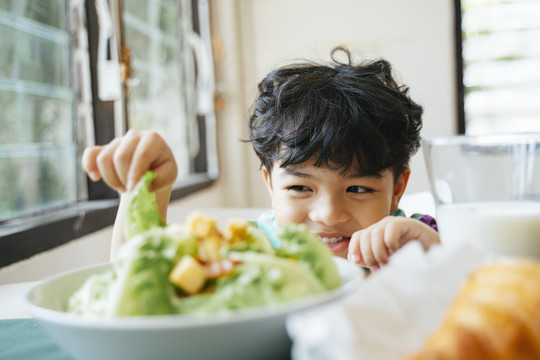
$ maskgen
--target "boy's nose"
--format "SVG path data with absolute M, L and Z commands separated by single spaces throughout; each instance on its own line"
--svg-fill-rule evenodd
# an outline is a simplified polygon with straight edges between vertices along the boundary
M 309 212 L 310 220 L 314 222 L 318 222 L 330 226 L 348 221 L 350 217 L 349 211 L 346 207 L 345 203 L 340 199 L 335 198 L 331 197 L 326 197 L 321 199 L 320 199 L 312 205 L 312 207 Z

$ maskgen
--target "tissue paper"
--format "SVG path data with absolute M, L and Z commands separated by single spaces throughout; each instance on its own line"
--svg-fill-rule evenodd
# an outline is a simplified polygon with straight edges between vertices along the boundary
M 426 253 L 418 242 L 410 242 L 395 254 L 388 265 L 370 275 L 354 292 L 340 301 L 315 310 L 304 311 L 290 316 L 287 321 L 287 330 L 293 342 L 292 358 L 296 360 L 319 360 L 400 359 L 413 352 L 421 346 L 428 335 L 434 331 L 442 320 L 448 306 L 453 299 L 459 287 L 474 269 L 493 260 L 493 257 L 470 245 L 464 244 L 458 247 L 448 248 L 441 246 L 433 247 Z

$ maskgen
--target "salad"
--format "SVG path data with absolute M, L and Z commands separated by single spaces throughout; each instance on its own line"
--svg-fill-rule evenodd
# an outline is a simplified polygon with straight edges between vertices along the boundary
M 341 280 L 330 251 L 305 225 L 288 225 L 273 233 L 253 222 L 231 218 L 223 229 L 218 228 L 216 220 L 199 212 L 192 213 L 186 220 L 185 224 L 166 224 L 160 219 L 155 196 L 146 189 L 156 176 L 150 171 L 145 174 L 132 193 L 126 211 L 124 223 L 125 242 L 120 248 L 117 259 L 108 271 L 89 277 L 69 299 L 68 311 L 90 317 L 106 318 L 110 317 L 173 314 L 202 314 L 226 312 L 260 306 L 267 306 L 325 292 L 340 286 Z

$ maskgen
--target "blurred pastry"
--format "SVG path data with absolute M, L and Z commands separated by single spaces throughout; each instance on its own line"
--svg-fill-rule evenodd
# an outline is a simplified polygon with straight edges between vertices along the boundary
M 459 290 L 439 328 L 429 337 L 420 351 L 408 359 L 540 359 L 540 264 L 531 260 L 515 260 L 517 261 L 495 263 L 475 270 Z

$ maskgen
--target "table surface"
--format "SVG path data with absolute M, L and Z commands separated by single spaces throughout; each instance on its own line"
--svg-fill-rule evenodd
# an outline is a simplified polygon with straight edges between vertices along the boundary
M 35 359 L 44 360 L 62 360 L 70 358 L 56 343 L 34 318 L 13 318 L 0 320 L 0 342 L 3 346 L 0 346 L 0 359 L 35 360 Z
M 36 282 L 23 282 L 21 283 L 17 283 L 0 285 L 0 320 L 7 319 L 28 318 L 29 316 L 24 309 L 22 301 L 25 295 Z
M 0 359 L 35 360 L 35 359 L 46 360 L 59 360 L 70 359 L 70 357 L 59 348 L 56 343 L 37 321 L 29 316 L 24 308 L 22 300 L 31 287 L 36 283 L 34 282 L 19 283 L 0 285 L 0 345 Z

